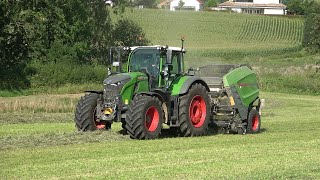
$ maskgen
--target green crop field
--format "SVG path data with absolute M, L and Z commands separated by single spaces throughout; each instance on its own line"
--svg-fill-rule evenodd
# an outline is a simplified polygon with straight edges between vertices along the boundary
M 262 133 L 253 135 L 230 135 L 211 129 L 209 136 L 184 138 L 171 136 L 166 130 L 161 139 L 144 141 L 132 140 L 127 136 L 119 133 L 120 125 L 116 123 L 112 131 L 103 131 L 91 133 L 79 133 L 75 131 L 72 118 L 71 105 L 79 95 L 48 95 L 45 99 L 42 95 L 25 97 L 23 101 L 29 102 L 34 109 L 34 114 L 30 109 L 24 110 L 25 104 L 13 103 L 19 101 L 19 97 L 0 99 L 0 106 L 8 109 L 0 114 L 0 179 L 76 179 L 80 178 L 109 179 L 216 179 L 224 178 L 231 179 L 320 179 L 320 156 L 319 152 L 320 146 L 320 122 L 318 114 L 319 97 L 311 96 L 291 95 L 272 93 L 262 93 L 262 98 L 266 98 L 266 105 L 262 114 Z M 58 113 L 61 109 L 60 104 L 64 105 L 64 113 Z M 13 108 L 19 108 L 14 112 L 9 110 Z
M 241 57 L 248 55 L 258 55 L 281 54 L 285 52 L 297 51 L 301 46 L 303 30 L 303 18 L 292 18 L 272 16 L 263 16 L 233 13 L 211 12 L 171 12 L 164 10 L 149 10 L 145 9 L 141 10 L 126 11 L 124 16 L 134 20 L 145 30 L 147 38 L 151 40 L 153 44 L 180 46 L 181 44 L 180 37 L 183 36 L 186 38 L 185 47 L 187 48 L 190 62 L 192 58 L 215 57 L 222 57 L 226 56 Z

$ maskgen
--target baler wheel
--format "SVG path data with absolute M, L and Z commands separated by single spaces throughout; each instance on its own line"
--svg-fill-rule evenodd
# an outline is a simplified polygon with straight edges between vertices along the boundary
M 260 131 L 261 121 L 259 113 L 256 109 L 251 109 L 251 111 L 249 113 L 248 118 L 247 133 L 252 134 L 259 133 Z
M 157 97 L 145 95 L 136 95 L 130 104 L 126 113 L 125 126 L 126 129 L 131 138 L 136 139 L 153 139 L 158 138 L 161 132 L 163 120 L 164 120 L 164 114 L 161 101 Z
M 180 97 L 179 112 L 180 131 L 182 136 L 199 136 L 207 134 L 208 129 L 208 125 L 210 120 L 209 98 L 208 93 L 206 89 L 203 85 L 197 83 L 192 86 L 186 95 Z

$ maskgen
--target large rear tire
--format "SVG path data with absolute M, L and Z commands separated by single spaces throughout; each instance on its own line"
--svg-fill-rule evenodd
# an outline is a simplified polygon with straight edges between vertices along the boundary
M 205 87 L 201 84 L 196 84 L 192 85 L 192 86 L 186 95 L 180 97 L 179 112 L 180 132 L 182 136 L 199 136 L 206 135 L 208 131 L 208 126 L 210 119 L 210 109 L 209 98 L 208 93 Z
M 162 108 L 161 101 L 157 97 L 144 95 L 136 95 L 130 104 L 126 113 L 125 126 L 126 129 L 131 138 L 136 139 L 153 139 L 158 138 L 161 132 L 164 117 L 164 113 Z
M 261 121 L 259 112 L 255 109 L 251 109 L 249 113 L 248 118 L 247 133 L 252 134 L 259 133 L 260 131 Z
M 91 93 L 87 94 L 80 99 L 76 107 L 75 114 L 75 119 L 74 119 L 76 126 L 79 131 L 93 131 L 99 129 L 104 129 L 109 128 L 110 124 L 108 124 L 104 121 L 100 122 L 97 121 L 96 113 L 97 101 L 100 95 Z

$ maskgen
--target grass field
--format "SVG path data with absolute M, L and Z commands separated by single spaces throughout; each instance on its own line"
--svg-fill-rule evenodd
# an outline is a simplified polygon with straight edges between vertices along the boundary
M 0 114 L 0 179 L 76 179 L 80 178 L 111 179 L 170 179 L 218 179 L 222 178 L 231 179 L 320 179 L 320 156 L 319 152 L 320 146 L 320 122 L 318 114 L 319 96 L 308 96 L 271 93 L 262 93 L 262 98 L 266 98 L 266 105 L 262 115 L 262 133 L 254 135 L 230 135 L 212 130 L 209 136 L 188 138 L 173 137 L 166 130 L 161 139 L 144 141 L 131 140 L 127 135 L 119 134 L 121 124 L 115 124 L 112 131 L 103 131 L 91 133 L 79 133 L 75 131 L 72 114 L 72 108 L 68 108 L 79 95 L 49 95 L 45 97 L 40 95 L 26 97 L 22 100 L 34 105 L 34 113 L 29 109 L 25 110 L 24 104 L 14 105 L 18 97 L 0 99 L 0 106 L 8 109 Z M 60 104 L 67 106 L 63 113 L 59 113 L 61 108 Z M 13 112 L 9 109 L 20 106 L 22 108 Z M 45 109 L 50 105 L 50 110 Z M 51 98 L 51 102 L 45 100 Z
M 81 94 L 63 94 L 67 92 L 76 93 L 90 89 L 99 89 L 101 85 L 93 84 L 69 85 L 59 88 L 42 87 L 22 93 L 30 96 L 8 97 L 0 97 L 0 179 L 82 179 L 86 178 L 103 179 L 320 179 L 320 121 L 318 113 L 319 109 L 320 97 L 303 95 L 307 93 L 319 95 L 320 81 L 319 67 L 320 55 L 311 55 L 301 50 L 303 19 L 299 18 L 278 17 L 214 12 L 174 12 L 150 10 L 129 10 L 123 15 L 136 21 L 146 32 L 146 36 L 155 44 L 180 46 L 180 37 L 185 35 L 187 52 L 186 57 L 188 67 L 195 67 L 208 64 L 234 63 L 238 64 L 245 63 L 250 64 L 259 76 L 259 82 L 262 89 L 271 92 L 263 92 L 261 98 L 266 98 L 266 106 L 263 110 L 262 119 L 262 132 L 255 135 L 229 135 L 211 128 L 209 136 L 188 138 L 176 137 L 169 133 L 168 129 L 164 130 L 160 139 L 144 141 L 131 140 L 128 135 L 121 134 L 121 124 L 114 124 L 112 131 L 102 131 L 83 133 L 75 131 L 73 120 L 73 112 L 75 105 Z M 12 96 L 12 92 L 1 91 L 0 96 Z M 17 91 L 16 95 L 22 94 Z M 285 94 L 273 92 L 284 92 Z M 299 95 L 286 94 L 294 93 Z

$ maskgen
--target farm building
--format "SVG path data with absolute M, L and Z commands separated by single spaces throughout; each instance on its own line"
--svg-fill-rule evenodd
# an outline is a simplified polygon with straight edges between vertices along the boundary
M 280 2 L 282 2 L 282 0 L 230 0 L 218 5 L 219 9 L 230 9 L 236 12 L 242 13 L 255 14 L 278 15 L 282 15 L 286 14 L 286 6 Z
M 113 7 L 113 2 L 111 0 L 107 0 L 106 2 L 105 0 L 106 5 Z
M 181 4 L 180 0 L 172 0 L 170 3 L 170 10 L 173 11 L 180 10 L 180 8 L 183 10 L 191 10 L 198 11 L 202 8 L 203 2 L 200 0 L 182 0 L 183 3 Z M 182 4 L 182 8 L 181 6 Z

